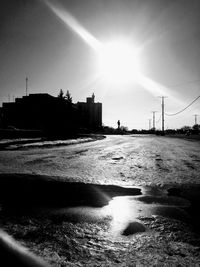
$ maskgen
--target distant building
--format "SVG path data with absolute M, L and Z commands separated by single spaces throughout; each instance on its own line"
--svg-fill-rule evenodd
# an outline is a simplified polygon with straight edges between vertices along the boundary
M 21 98 L 16 98 L 14 102 L 3 103 L 1 110 L 2 123 L 1 123 L 3 127 L 12 126 L 21 129 L 36 129 L 53 132 L 69 132 L 76 131 L 80 128 L 92 129 L 96 129 L 102 125 L 102 103 L 94 103 L 94 93 L 92 97 L 88 97 L 86 103 L 80 102 L 76 104 L 71 103 L 62 98 L 56 97 L 50 95 L 45 93 L 39 94 L 30 94 Z
M 92 96 L 93 97 L 87 97 L 86 102 L 78 102 L 77 105 L 79 117 L 79 123 L 81 127 L 89 129 L 97 129 L 101 127 L 102 125 L 102 103 L 95 103 L 95 97 L 94 92 Z

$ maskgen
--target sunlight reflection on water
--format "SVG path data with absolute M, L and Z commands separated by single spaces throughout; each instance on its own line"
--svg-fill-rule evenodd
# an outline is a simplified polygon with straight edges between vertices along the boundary
M 129 197 L 125 196 L 126 197 L 114 197 L 105 208 L 107 213 L 112 217 L 112 219 L 110 227 L 111 232 L 115 235 L 117 235 L 124 230 L 129 223 L 133 221 L 135 221 L 139 214 L 138 206 L 136 205 L 136 201 L 134 201 L 133 197 Z

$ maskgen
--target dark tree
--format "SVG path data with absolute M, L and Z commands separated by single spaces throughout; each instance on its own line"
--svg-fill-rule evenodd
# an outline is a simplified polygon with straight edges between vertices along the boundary
M 64 99 L 64 93 L 62 89 L 60 89 L 58 96 L 59 98 Z
M 196 125 L 193 125 L 192 129 L 197 133 L 199 133 L 200 131 L 200 125 L 198 124 L 194 124 Z
M 67 92 L 65 96 L 65 100 L 69 103 L 72 103 L 72 98 L 70 92 L 69 94 L 69 90 L 67 90 Z
M 179 130 L 182 130 L 184 132 L 190 131 L 191 129 L 191 127 L 189 126 L 184 126 Z

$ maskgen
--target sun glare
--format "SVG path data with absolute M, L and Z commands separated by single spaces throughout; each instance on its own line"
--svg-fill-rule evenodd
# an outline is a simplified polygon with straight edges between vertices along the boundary
M 97 53 L 98 63 L 97 72 L 94 79 L 103 82 L 110 83 L 116 85 L 136 83 L 142 86 L 147 90 L 153 94 L 159 95 L 163 95 L 164 90 L 166 88 L 153 80 L 143 75 L 140 66 L 139 53 L 139 49 L 141 52 L 141 47 L 137 49 L 127 40 L 123 40 L 118 39 L 106 44 L 104 44 L 97 39 L 86 29 L 83 26 L 72 14 L 62 8 L 58 6 L 54 6 L 50 1 L 46 0 L 46 4 L 61 21 L 69 28 L 74 32 L 92 48 Z
M 128 83 L 136 80 L 139 72 L 139 70 L 138 53 L 136 51 L 130 44 L 123 42 L 113 42 L 103 46 L 102 47 L 99 52 L 99 60 L 100 74 L 108 81 L 112 83 Z

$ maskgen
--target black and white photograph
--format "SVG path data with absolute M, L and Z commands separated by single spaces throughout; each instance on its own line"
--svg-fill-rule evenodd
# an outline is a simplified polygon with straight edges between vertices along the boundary
M 200 53 L 200 0 L 0 0 L 0 266 L 43 267 L 122 267 L 175 266 L 195 267 L 200 266 Z

